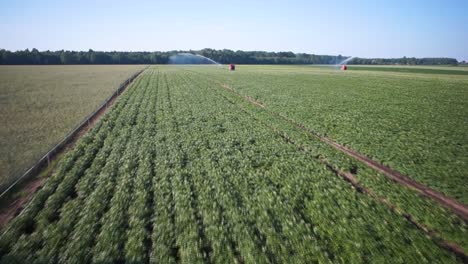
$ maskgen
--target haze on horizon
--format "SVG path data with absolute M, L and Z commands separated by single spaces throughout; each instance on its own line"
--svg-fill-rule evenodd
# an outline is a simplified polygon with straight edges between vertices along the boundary
M 438 1 L 434 0 L 394 1 L 314 1 L 299 0 L 283 1 L 213 1 L 108 1 L 59 1 L 55 0 L 33 1 L 0 1 L 0 49 L 17 50 L 36 48 L 40 50 L 96 50 L 141 51 L 194 50 L 206 48 L 241 50 L 288 51 L 318 54 L 389 58 L 394 57 L 449 57 L 468 61 L 468 15 L 468 1 L 458 0 Z

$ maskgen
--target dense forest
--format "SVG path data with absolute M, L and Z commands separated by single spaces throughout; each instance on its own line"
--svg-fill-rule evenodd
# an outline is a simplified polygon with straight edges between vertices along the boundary
M 2 49 L 0 51 L 0 64 L 7 65 L 17 65 L 30 64 L 34 65 L 49 64 L 166 64 L 171 62 L 170 57 L 180 53 L 189 53 L 202 55 L 223 64 L 231 63 L 242 64 L 337 64 L 346 59 L 346 56 L 317 55 L 304 53 L 282 52 L 248 51 L 236 51 L 225 49 L 221 50 L 209 49 L 182 51 L 150 52 L 92 51 L 94 50 L 82 51 L 38 51 L 37 49 L 16 51 L 14 52 Z M 355 58 L 347 63 L 350 64 L 370 64 L 391 65 L 395 64 L 406 65 L 458 65 L 457 60 L 452 58 L 408 58 L 404 57 L 387 59 L 379 58 L 370 59 L 366 58 Z M 208 61 L 201 61 L 201 63 L 211 63 Z

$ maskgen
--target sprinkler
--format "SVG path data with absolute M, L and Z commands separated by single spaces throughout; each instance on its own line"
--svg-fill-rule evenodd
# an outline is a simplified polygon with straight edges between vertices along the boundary
M 346 58 L 346 59 L 342 61 L 337 64 L 336 65 L 337 69 L 339 66 L 341 70 L 347 70 L 348 68 L 346 64 L 355 58 L 356 57 L 350 57 Z

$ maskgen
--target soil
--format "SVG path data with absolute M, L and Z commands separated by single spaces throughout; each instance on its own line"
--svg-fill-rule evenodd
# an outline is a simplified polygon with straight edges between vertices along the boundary
M 10 199 L 9 203 L 6 204 L 0 213 L 0 230 L 13 218 L 19 214 L 22 210 L 24 205 L 31 199 L 33 195 L 37 190 L 41 188 L 46 179 L 45 176 L 41 178 L 35 178 L 28 182 L 23 186 L 21 190 L 21 194 L 16 198 Z
M 403 185 L 416 191 L 422 195 L 429 198 L 450 209 L 463 218 L 463 219 L 468 220 L 468 208 L 467 206 L 428 187 L 422 184 L 415 181 L 395 170 L 377 162 L 359 153 L 333 141 L 329 139 L 324 137 L 319 137 L 322 141 L 331 145 L 335 148 L 356 159 L 362 162 L 366 165 L 382 173 L 389 178 Z
M 227 85 L 226 84 L 222 84 L 222 88 L 223 87 L 228 90 L 238 95 L 239 96 L 243 97 L 243 98 L 251 103 L 256 105 L 262 108 L 265 108 L 265 105 L 257 100 L 254 99 L 248 96 L 244 96 L 238 93 L 233 89 Z

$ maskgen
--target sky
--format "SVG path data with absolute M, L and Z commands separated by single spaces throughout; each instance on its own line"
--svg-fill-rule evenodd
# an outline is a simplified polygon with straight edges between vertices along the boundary
M 193 50 L 206 48 L 242 50 L 289 51 L 328 55 L 356 56 L 369 58 L 416 57 L 449 57 L 468 61 L 468 0 L 373 0 L 349 1 L 333 0 L 326 1 L 304 0 L 267 1 L 261 0 L 205 0 L 187 1 L 174 0 L 158 1 L 83 0 L 77 1 L 37 0 L 0 0 L 0 49 L 17 50 L 36 48 L 40 50 L 61 50 L 144 51 Z

